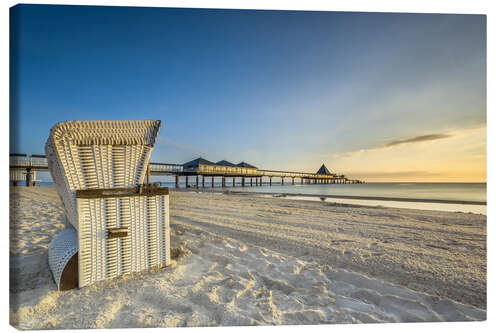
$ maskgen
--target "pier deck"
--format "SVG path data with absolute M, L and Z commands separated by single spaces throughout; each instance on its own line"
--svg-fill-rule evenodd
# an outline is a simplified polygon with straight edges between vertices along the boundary
M 236 186 L 236 178 L 239 178 L 241 186 L 263 186 L 262 178 L 266 176 L 271 186 L 273 178 L 281 178 L 281 184 L 284 184 L 285 179 L 291 179 L 291 183 L 295 184 L 296 180 L 300 180 L 300 184 L 332 184 L 363 183 L 363 181 L 348 178 L 343 175 L 339 175 L 331 173 L 324 174 L 320 173 L 295 172 L 291 171 L 263 170 L 254 167 L 250 167 L 235 165 L 219 165 L 213 164 L 207 165 L 201 164 L 194 167 L 192 165 L 150 162 L 148 166 L 147 177 L 147 182 L 151 176 L 175 176 L 175 181 L 176 187 L 179 187 L 179 177 L 185 177 L 185 183 L 186 187 L 191 186 L 199 187 L 201 178 L 201 186 L 205 188 L 205 177 L 211 178 L 211 187 L 214 187 L 214 178 L 220 176 L 222 187 L 226 187 L 226 178 L 232 178 L 232 186 Z M 37 182 L 36 177 L 36 173 L 42 171 L 48 171 L 48 164 L 45 155 L 34 154 L 30 155 L 13 153 L 15 154 L 10 154 L 10 179 L 15 187 L 18 182 L 25 181 L 27 186 L 34 186 Z M 190 185 L 189 181 L 190 177 L 195 179 L 195 184 Z

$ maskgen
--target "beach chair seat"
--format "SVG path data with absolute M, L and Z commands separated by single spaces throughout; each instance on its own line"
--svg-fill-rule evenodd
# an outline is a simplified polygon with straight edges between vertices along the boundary
M 148 163 L 161 123 L 160 121 L 69 121 L 56 124 L 52 129 L 46 144 L 46 154 L 50 171 L 58 193 L 61 198 L 69 227 L 54 238 L 49 249 L 49 264 L 59 291 L 65 288 L 71 283 L 66 282 L 77 266 L 78 288 L 125 274 L 170 265 L 169 220 L 169 189 L 144 183 Z M 75 238 L 77 242 L 77 255 L 70 256 L 75 246 Z

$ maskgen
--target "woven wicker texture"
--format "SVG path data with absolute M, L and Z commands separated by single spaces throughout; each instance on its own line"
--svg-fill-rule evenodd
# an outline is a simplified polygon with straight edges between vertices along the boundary
M 133 187 L 144 183 L 146 169 L 161 123 L 160 121 L 69 121 L 56 124 L 52 129 L 46 144 L 46 154 L 50 171 L 64 207 L 69 222 L 77 230 L 78 244 L 79 286 L 82 287 L 94 282 L 111 278 L 131 272 L 135 272 L 170 263 L 168 195 L 97 198 L 76 198 L 76 190 Z M 109 228 L 129 228 L 126 237 L 111 238 L 107 236 Z
M 65 211 L 70 223 L 78 230 L 78 224 L 75 191 L 81 189 L 127 187 L 132 187 L 144 182 L 146 169 L 161 123 L 160 121 L 68 121 L 56 124 L 51 130 L 50 135 L 45 147 L 48 165 L 58 193 L 62 200 Z
M 167 195 L 158 195 L 156 196 L 142 196 L 115 198 L 78 199 L 78 210 L 80 218 L 79 241 L 80 251 L 79 255 L 80 287 L 96 282 L 132 272 L 136 272 L 159 266 L 165 266 L 170 264 L 169 219 L 169 199 Z M 107 238 L 107 230 L 111 228 L 124 228 L 128 228 L 128 236 L 119 238 Z
M 66 265 L 73 255 L 78 252 L 78 237 L 75 229 L 71 227 L 64 230 L 57 234 L 52 240 L 49 246 L 48 255 L 49 266 L 51 270 L 58 289 L 60 284 L 61 278 L 62 273 Z

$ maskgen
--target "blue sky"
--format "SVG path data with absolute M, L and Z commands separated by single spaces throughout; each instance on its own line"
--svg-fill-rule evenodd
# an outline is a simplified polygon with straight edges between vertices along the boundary
M 84 119 L 162 119 L 163 126 L 151 160 L 174 163 L 181 163 L 201 155 L 210 160 L 246 161 L 264 169 L 315 171 L 323 162 L 332 170 L 370 180 L 486 180 L 486 17 L 479 15 L 455 15 L 219 10 L 117 7 L 20 5 L 11 9 L 11 128 L 11 152 L 42 153 L 51 125 L 63 120 Z

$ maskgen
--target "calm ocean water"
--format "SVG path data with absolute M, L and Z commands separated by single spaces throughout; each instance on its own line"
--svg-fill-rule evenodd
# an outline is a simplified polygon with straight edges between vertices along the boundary
M 425 199 L 465 201 L 474 201 L 485 202 L 487 197 L 486 194 L 486 183 L 367 183 L 363 184 L 305 185 L 277 184 L 272 186 L 252 187 L 238 187 L 234 190 L 240 191 L 265 192 L 299 194 L 322 195 L 335 195 L 396 198 Z
M 447 203 L 376 200 L 369 200 L 320 197 L 324 195 L 382 198 L 394 198 L 461 201 L 486 203 L 487 197 L 487 183 L 367 183 L 362 184 L 306 185 L 276 184 L 259 187 L 243 187 L 230 188 L 239 191 L 246 191 L 264 193 L 278 193 L 299 195 L 286 197 L 293 200 L 316 200 L 348 204 L 355 204 L 369 206 L 382 206 L 386 207 L 420 209 L 472 213 L 487 215 L 487 207 L 485 203 L 480 205 L 474 204 Z M 313 195 L 316 197 L 300 196 L 300 194 Z
M 470 201 L 486 203 L 487 198 L 487 183 L 383 183 L 316 185 L 297 185 L 275 183 L 271 186 L 264 181 L 262 186 L 250 187 L 248 182 L 246 187 L 242 187 L 237 179 L 237 187 L 232 187 L 232 182 L 228 178 L 226 190 L 255 192 L 265 194 L 275 193 L 299 195 L 301 194 L 317 196 L 312 198 L 308 197 L 289 197 L 290 199 L 317 200 L 322 196 L 350 196 L 382 198 L 402 198 L 436 200 Z M 486 205 L 453 204 L 412 202 L 368 200 L 351 199 L 323 198 L 323 200 L 342 203 L 347 203 L 393 207 L 427 209 L 470 212 L 486 214 Z M 152 182 L 161 182 L 163 186 L 173 187 L 174 183 L 167 177 L 152 177 Z M 51 182 L 40 183 L 40 186 L 53 186 Z M 216 179 L 215 186 L 220 188 L 221 184 L 219 179 Z M 211 183 L 207 180 L 206 185 L 210 187 Z M 180 185 L 184 188 L 184 178 Z M 194 184 L 194 179 L 190 179 L 190 184 Z

